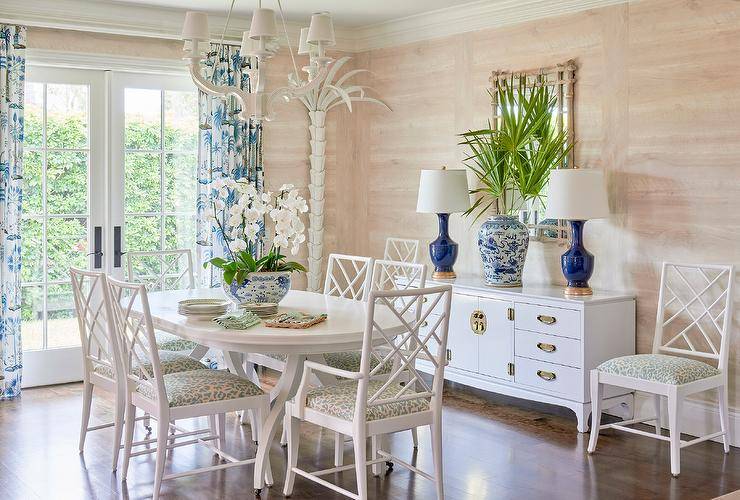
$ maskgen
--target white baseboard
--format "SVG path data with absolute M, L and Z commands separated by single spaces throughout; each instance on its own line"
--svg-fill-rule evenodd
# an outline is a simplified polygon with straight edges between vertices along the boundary
M 719 431 L 720 427 L 719 412 L 716 404 L 693 400 L 684 400 L 681 417 L 682 433 L 697 437 Z M 637 392 L 635 396 L 635 411 L 636 417 L 648 417 L 654 415 L 652 396 L 644 393 Z M 733 447 L 740 447 L 740 411 L 732 406 L 729 410 L 729 424 L 730 442 Z M 667 409 L 664 401 L 661 411 L 663 428 L 667 428 Z M 713 439 L 713 441 L 721 442 L 721 437 Z

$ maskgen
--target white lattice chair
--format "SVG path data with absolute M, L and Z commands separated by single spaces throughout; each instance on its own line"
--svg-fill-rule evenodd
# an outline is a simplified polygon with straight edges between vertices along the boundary
M 190 249 L 172 249 L 174 250 L 151 251 L 127 251 L 127 271 L 128 281 L 142 283 L 146 286 L 148 291 L 157 291 L 195 288 L 195 278 L 193 268 L 193 257 Z M 196 359 L 202 359 L 208 351 L 207 347 L 201 346 L 196 343 L 166 332 L 156 331 L 158 349 L 172 351 L 190 351 L 192 357 Z M 156 270 L 151 268 L 156 266 Z
M 383 259 L 386 260 L 410 263 L 419 263 L 419 240 L 390 237 L 385 240 L 386 241 Z
M 663 263 L 655 333 L 652 354 L 633 355 L 608 360 L 591 372 L 592 425 L 588 453 L 595 451 L 600 430 L 612 428 L 670 442 L 671 472 L 675 478 L 680 474 L 680 450 L 685 447 L 722 436 L 725 453 L 729 452 L 728 401 L 728 360 L 733 314 L 734 266 Z M 611 385 L 651 393 L 653 397 L 655 415 L 647 418 L 637 418 L 613 424 L 600 425 L 603 385 Z M 713 389 L 718 389 L 719 401 L 720 431 L 686 441 L 681 440 L 681 408 L 685 396 Z M 663 436 L 661 417 L 661 397 L 667 398 L 669 436 Z M 650 433 L 627 425 L 655 421 L 655 433 Z M 716 362 L 716 366 L 700 361 Z
M 146 444 L 156 441 L 156 447 L 133 452 L 132 448 L 138 444 L 133 442 L 133 419 L 126 418 L 122 479 L 126 480 L 130 457 L 156 452 L 153 498 L 158 499 L 162 481 L 190 475 L 254 463 L 255 459 L 239 460 L 223 451 L 225 443 L 225 413 L 247 409 L 257 411 L 260 428 L 269 413 L 269 396 L 260 387 L 249 380 L 225 371 L 204 369 L 170 373 L 165 372 L 158 352 L 145 285 L 128 283 L 109 278 L 107 283 L 106 304 L 112 318 L 111 333 L 120 347 L 123 372 L 126 378 L 126 415 L 133 415 L 139 407 L 158 421 L 156 439 L 146 440 Z M 226 462 L 165 476 L 164 471 L 167 450 L 196 443 L 206 446 Z M 203 431 L 187 431 L 176 426 L 175 421 L 203 416 L 209 417 L 209 434 L 202 437 Z M 273 484 L 269 462 L 266 466 L 265 481 L 268 485 Z M 167 434 L 171 426 L 178 432 L 172 435 Z M 195 438 L 178 442 L 183 437 Z M 210 441 L 217 441 L 215 447 Z
M 112 453 L 112 469 L 116 470 L 118 461 L 124 422 L 125 404 L 125 384 L 119 384 L 123 372 L 118 344 L 115 337 L 110 335 L 109 314 L 104 301 L 106 282 L 105 273 L 70 268 L 70 275 L 82 347 L 84 372 L 83 385 L 83 404 L 79 444 L 79 451 L 83 453 L 87 432 L 106 428 L 113 427 Z M 93 392 L 97 388 L 114 394 L 114 422 L 90 427 L 89 423 L 91 411 Z M 206 368 L 203 364 L 185 355 L 167 351 L 163 356 L 163 370 L 168 373 L 172 372 Z M 144 420 L 144 425 L 148 428 L 148 418 L 146 414 L 134 420 Z
M 382 461 L 390 466 L 394 462 L 435 482 L 438 499 L 444 499 L 442 452 L 442 397 L 451 296 L 451 286 L 399 291 L 372 291 L 369 296 L 360 370 L 356 372 L 343 370 L 310 361 L 306 361 L 301 383 L 294 400 L 285 404 L 288 426 L 288 463 L 284 491 L 286 497 L 292 493 L 296 473 L 351 498 L 367 500 L 366 467 L 372 466 L 374 476 L 380 474 Z M 296 467 L 300 437 L 299 426 L 302 420 L 353 437 L 356 464 L 312 472 Z M 385 447 L 385 435 L 426 425 L 431 427 L 433 457 L 435 472 L 433 476 L 391 455 Z M 357 494 L 326 481 L 322 476 L 349 469 L 355 469 L 358 490 Z M 397 336 L 379 326 L 376 315 L 389 310 L 404 326 L 404 331 Z M 317 372 L 348 380 L 333 385 L 311 388 L 309 382 Z M 417 359 L 425 359 L 435 367 L 431 383 L 427 383 L 415 367 Z M 394 370 L 384 379 L 376 379 L 380 368 L 387 362 L 393 362 Z M 423 336 L 419 333 L 433 310 L 440 315 Z M 366 437 L 372 437 L 372 459 L 366 460 Z M 371 363 L 373 357 L 380 361 L 374 368 Z

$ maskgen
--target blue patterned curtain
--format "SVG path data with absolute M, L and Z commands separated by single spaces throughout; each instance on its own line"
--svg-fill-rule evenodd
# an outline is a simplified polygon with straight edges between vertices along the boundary
M 246 178 L 253 182 L 258 190 L 262 190 L 263 182 L 262 153 L 262 124 L 253 121 L 245 122 L 237 119 L 237 115 L 240 110 L 234 98 L 227 99 L 209 96 L 201 91 L 199 95 L 199 124 L 200 128 L 197 208 L 198 242 L 201 262 L 223 253 L 223 240 L 208 217 L 215 191 L 209 187 L 210 180 L 226 175 L 236 179 Z M 236 85 L 245 90 L 249 88 L 248 66 L 243 66 L 240 60 L 238 47 L 212 44 L 204 65 L 204 76 L 214 84 L 223 85 Z M 202 286 L 219 286 L 221 278 L 221 272 L 210 267 L 202 278 Z
M 20 394 L 22 365 L 22 353 L 20 329 L 21 295 L 20 271 L 21 267 L 21 239 L 19 230 L 21 214 L 22 190 L 22 160 L 25 59 L 24 55 L 26 32 L 25 27 L 0 24 L 0 298 L 1 302 L 0 329 L 0 399 L 12 398 Z

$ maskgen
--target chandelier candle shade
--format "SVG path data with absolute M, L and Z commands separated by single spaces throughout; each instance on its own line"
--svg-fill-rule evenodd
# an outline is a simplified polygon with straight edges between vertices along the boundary
M 243 63 L 248 63 L 249 89 L 245 91 L 237 85 L 215 85 L 202 76 L 201 67 L 204 57 L 198 49 L 199 42 L 207 42 L 211 39 L 207 13 L 192 11 L 186 13 L 181 38 L 185 41 L 184 50 L 184 58 L 188 63 L 191 78 L 199 89 L 209 95 L 235 98 L 241 108 L 237 118 L 244 121 L 251 120 L 259 121 L 270 120 L 273 114 L 272 107 L 274 102 L 281 98 L 287 101 L 299 98 L 318 88 L 327 75 L 329 66 L 333 60 L 325 55 L 325 48 L 335 45 L 334 32 L 331 15 L 327 12 L 314 14 L 305 36 L 305 44 L 315 49 L 315 57 L 311 57 L 311 66 L 303 68 L 308 74 L 308 80 L 302 80 L 295 65 L 288 79 L 288 85 L 280 87 L 268 92 L 266 79 L 268 62 L 276 53 L 276 41 L 278 34 L 274 10 L 260 7 L 254 10 L 249 31 L 243 33 L 240 55 Z M 227 19 L 231 18 L 234 2 L 232 2 Z M 287 39 L 287 29 L 283 20 L 283 31 Z M 280 7 L 280 18 L 285 19 L 284 13 Z M 293 61 L 292 47 L 288 44 Z M 223 32 L 224 36 L 228 28 L 228 23 Z M 223 34 L 220 41 L 223 45 Z
M 431 261 L 434 266 L 433 279 L 455 279 L 456 275 L 452 269 L 457 257 L 458 245 L 449 236 L 448 231 L 449 215 L 452 213 L 465 212 L 470 206 L 469 190 L 465 170 L 448 170 L 444 167 L 440 170 L 421 170 L 417 207 L 417 213 L 437 213 L 439 222 L 439 237 L 430 243 L 429 248 Z
M 561 264 L 564 276 L 567 280 L 565 295 L 590 295 L 594 293 L 587 283 L 594 270 L 594 257 L 583 245 L 583 228 L 587 220 L 609 217 L 609 210 L 607 192 L 603 171 L 592 169 L 560 169 L 551 172 L 547 204 L 547 218 L 569 220 L 572 232 L 571 246 L 561 257 Z

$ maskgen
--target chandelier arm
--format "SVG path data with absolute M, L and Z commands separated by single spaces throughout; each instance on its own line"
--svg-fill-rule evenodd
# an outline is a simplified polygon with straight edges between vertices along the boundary
M 213 84 L 209 82 L 200 74 L 197 66 L 197 62 L 191 62 L 189 68 L 191 77 L 197 88 L 210 95 L 222 97 L 234 96 L 240 103 L 243 110 L 249 101 L 248 93 L 241 90 L 233 86 L 222 86 Z

